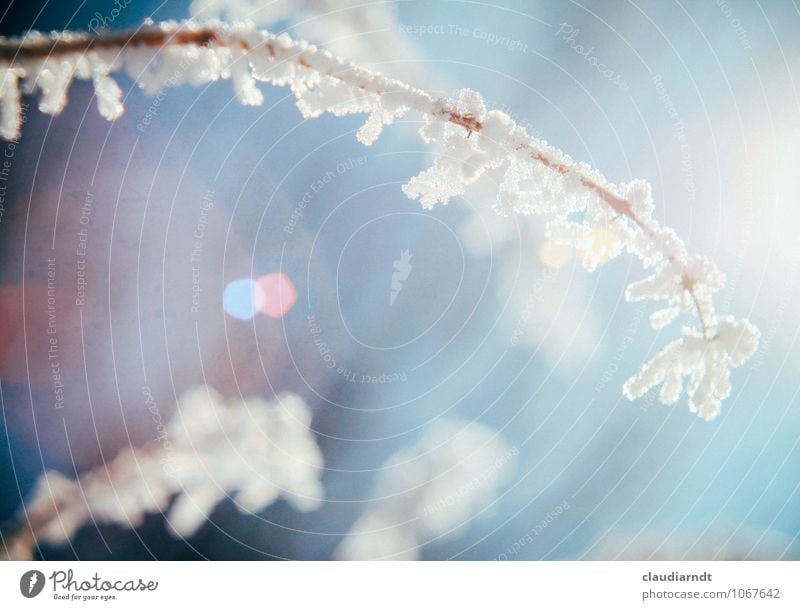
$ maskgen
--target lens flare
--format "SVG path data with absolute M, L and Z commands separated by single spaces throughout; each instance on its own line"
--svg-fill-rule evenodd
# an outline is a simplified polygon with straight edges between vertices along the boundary
M 255 298 L 254 303 L 256 308 L 262 313 L 273 318 L 280 318 L 292 308 L 297 298 L 297 292 L 291 280 L 284 273 L 270 273 L 259 278 L 256 283 Z
M 235 318 L 242 320 L 247 320 L 251 319 L 259 312 L 255 305 L 256 283 L 253 279 L 240 279 L 232 282 L 227 285 L 224 292 L 223 302 L 223 306 L 227 314 Z
M 251 320 L 258 312 L 273 318 L 281 318 L 292 308 L 297 299 L 297 291 L 289 277 L 282 273 L 269 273 L 255 280 L 248 278 L 235 280 L 227 285 L 224 292 L 223 307 L 227 314 L 240 320 Z

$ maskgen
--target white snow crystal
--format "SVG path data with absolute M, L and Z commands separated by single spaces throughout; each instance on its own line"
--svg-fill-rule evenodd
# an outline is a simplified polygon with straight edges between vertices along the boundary
M 67 104 L 67 92 L 76 69 L 73 57 L 68 56 L 63 58 L 48 58 L 39 64 L 35 75 L 31 75 L 29 82 L 35 83 L 42 95 L 39 105 L 39 110 L 44 113 L 54 115 L 60 113 Z
M 552 215 L 558 217 L 563 217 L 570 213 L 584 209 L 586 203 L 579 197 L 566 195 L 567 190 L 575 194 L 576 189 L 567 189 L 567 182 L 572 179 L 545 165 L 531 163 L 529 158 L 515 156 L 511 157 L 499 190 L 496 208 L 499 213 Z
M 6 65 L 0 69 L 0 74 L 2 74 L 2 80 L 0 83 L 0 103 L 3 105 L 0 109 L 0 135 L 7 140 L 16 139 L 19 135 L 19 131 L 21 120 L 21 97 L 18 84 L 20 74 L 19 70 L 13 68 Z
M 121 100 L 122 91 L 113 78 L 109 77 L 107 72 L 96 70 L 93 76 L 94 86 L 97 99 L 98 110 L 103 117 L 108 120 L 113 120 L 121 116 L 124 110 Z
M 650 320 L 652 328 L 656 330 L 660 330 L 666 326 L 680 314 L 681 310 L 679 307 L 669 307 L 656 311 L 650 315 Z
M 466 186 L 473 183 L 486 171 L 500 166 L 512 151 L 506 148 L 508 127 L 513 124 L 505 113 L 497 111 L 487 112 L 481 96 L 468 88 L 461 91 L 453 110 L 482 126 L 480 132 L 465 132 L 463 128 L 455 125 L 448 125 L 445 129 L 444 151 L 436 158 L 432 167 L 422 172 L 403 186 L 403 190 L 409 198 L 419 199 L 424 208 L 430 208 L 439 203 L 446 203 L 454 197 L 463 194 Z M 428 134 L 427 128 L 424 133 Z
M 707 257 L 692 257 L 685 265 L 677 265 L 671 260 L 663 260 L 651 275 L 644 279 L 630 284 L 626 290 L 626 299 L 631 302 L 647 299 L 664 301 L 671 306 L 667 311 L 672 312 L 674 307 L 678 307 L 678 312 L 696 310 L 703 320 L 710 320 L 714 318 L 713 295 L 724 286 L 724 276 L 714 264 Z M 665 313 L 655 316 L 653 322 L 654 328 L 660 328 L 673 319 L 677 313 L 670 317 Z
M 264 100 L 263 95 L 256 85 L 255 79 L 253 77 L 247 54 L 239 46 L 233 46 L 236 51 L 232 55 L 232 61 L 230 66 L 231 78 L 233 82 L 237 99 L 242 105 L 249 106 L 258 106 L 262 105 Z

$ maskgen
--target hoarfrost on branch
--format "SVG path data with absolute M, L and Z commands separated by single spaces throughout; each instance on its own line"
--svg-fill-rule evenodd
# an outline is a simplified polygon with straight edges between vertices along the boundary
M 125 449 L 112 460 L 73 480 L 56 471 L 47 471 L 39 479 L 20 516 L 21 525 L 5 546 L 9 559 L 30 560 L 38 543 L 65 544 L 86 524 L 115 524 L 124 528 L 138 528 L 147 514 L 164 514 L 171 533 L 178 537 L 189 537 L 203 525 L 217 504 L 230 496 L 241 512 L 257 513 L 282 497 L 297 510 L 312 511 L 321 505 L 324 494 L 320 479 L 323 467 L 322 454 L 310 430 L 311 412 L 298 395 L 282 394 L 269 403 L 259 398 L 224 398 L 207 385 L 184 392 L 178 401 L 177 412 L 158 441 L 143 447 Z
M 145 24 L 135 31 L 102 33 L 96 36 L 78 33 L 43 34 L 32 32 L 21 38 L 0 40 L 0 135 L 8 140 L 19 136 L 22 93 L 40 92 L 40 111 L 57 115 L 65 106 L 72 79 L 92 80 L 100 113 L 111 121 L 122 114 L 121 90 L 110 74 L 124 70 L 150 95 L 167 86 L 231 79 L 237 99 L 244 105 L 260 105 L 264 99 L 257 82 L 290 87 L 303 116 L 365 114 L 369 115 L 357 138 L 367 146 L 375 141 L 385 126 L 412 110 L 422 114 L 421 138 L 427 143 L 438 143 L 441 149 L 432 166 L 411 179 L 402 189 L 428 209 L 460 195 L 487 170 L 506 168 L 494 206 L 499 213 L 544 215 L 549 239 L 579 249 L 582 265 L 591 270 L 626 251 L 640 259 L 649 276 L 628 286 L 627 300 L 654 300 L 664 305 L 650 317 L 653 328 L 662 329 L 680 314 L 688 311 L 694 322 L 622 386 L 626 396 L 633 399 L 659 384 L 662 403 L 673 404 L 685 389 L 691 409 L 708 421 L 718 414 L 721 400 L 730 394 L 730 369 L 744 363 L 757 349 L 759 332 L 750 322 L 716 314 L 712 296 L 724 286 L 724 276 L 708 258 L 689 254 L 675 232 L 656 223 L 650 185 L 640 180 L 617 184 L 542 140 L 532 137 L 503 112 L 487 109 L 479 93 L 464 89 L 456 100 L 443 99 L 358 66 L 307 43 L 256 29 L 253 25 L 188 21 Z

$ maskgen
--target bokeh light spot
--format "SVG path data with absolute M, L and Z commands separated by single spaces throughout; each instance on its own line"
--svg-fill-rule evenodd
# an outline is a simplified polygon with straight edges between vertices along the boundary
M 578 248 L 578 256 L 586 263 L 593 261 L 598 265 L 602 265 L 609 261 L 613 252 L 615 243 L 613 234 L 607 229 L 603 227 L 594 227 L 592 231 L 592 238 L 590 244 L 586 247 L 582 248 Z
M 256 283 L 255 300 L 255 308 L 269 317 L 279 318 L 286 314 L 293 306 L 297 299 L 297 292 L 291 280 L 284 273 L 270 273 L 259 278 Z
M 541 244 L 539 250 L 539 261 L 545 266 L 554 269 L 560 268 L 570 261 L 572 257 L 572 248 L 555 242 L 549 239 L 545 239 Z
M 253 279 L 240 279 L 232 282 L 227 285 L 224 292 L 223 306 L 227 314 L 235 318 L 242 320 L 252 319 L 258 311 L 255 305 L 256 283 Z

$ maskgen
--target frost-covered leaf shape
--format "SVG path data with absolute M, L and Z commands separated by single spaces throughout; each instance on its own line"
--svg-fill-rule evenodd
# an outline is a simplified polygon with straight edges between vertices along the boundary
M 683 329 L 681 338 L 670 343 L 657 355 L 643 366 L 638 373 L 625 382 L 622 390 L 631 400 L 640 397 L 651 388 L 660 385 L 659 399 L 664 404 L 674 404 L 683 392 L 684 378 L 688 378 L 687 391 L 690 409 L 707 421 L 714 419 L 720 411 L 721 401 L 730 394 L 730 368 L 740 366 L 757 350 L 759 335 L 758 330 L 746 320 L 736 321 L 730 317 L 724 317 L 719 320 L 714 337 L 709 340 L 696 330 L 689 328 Z

